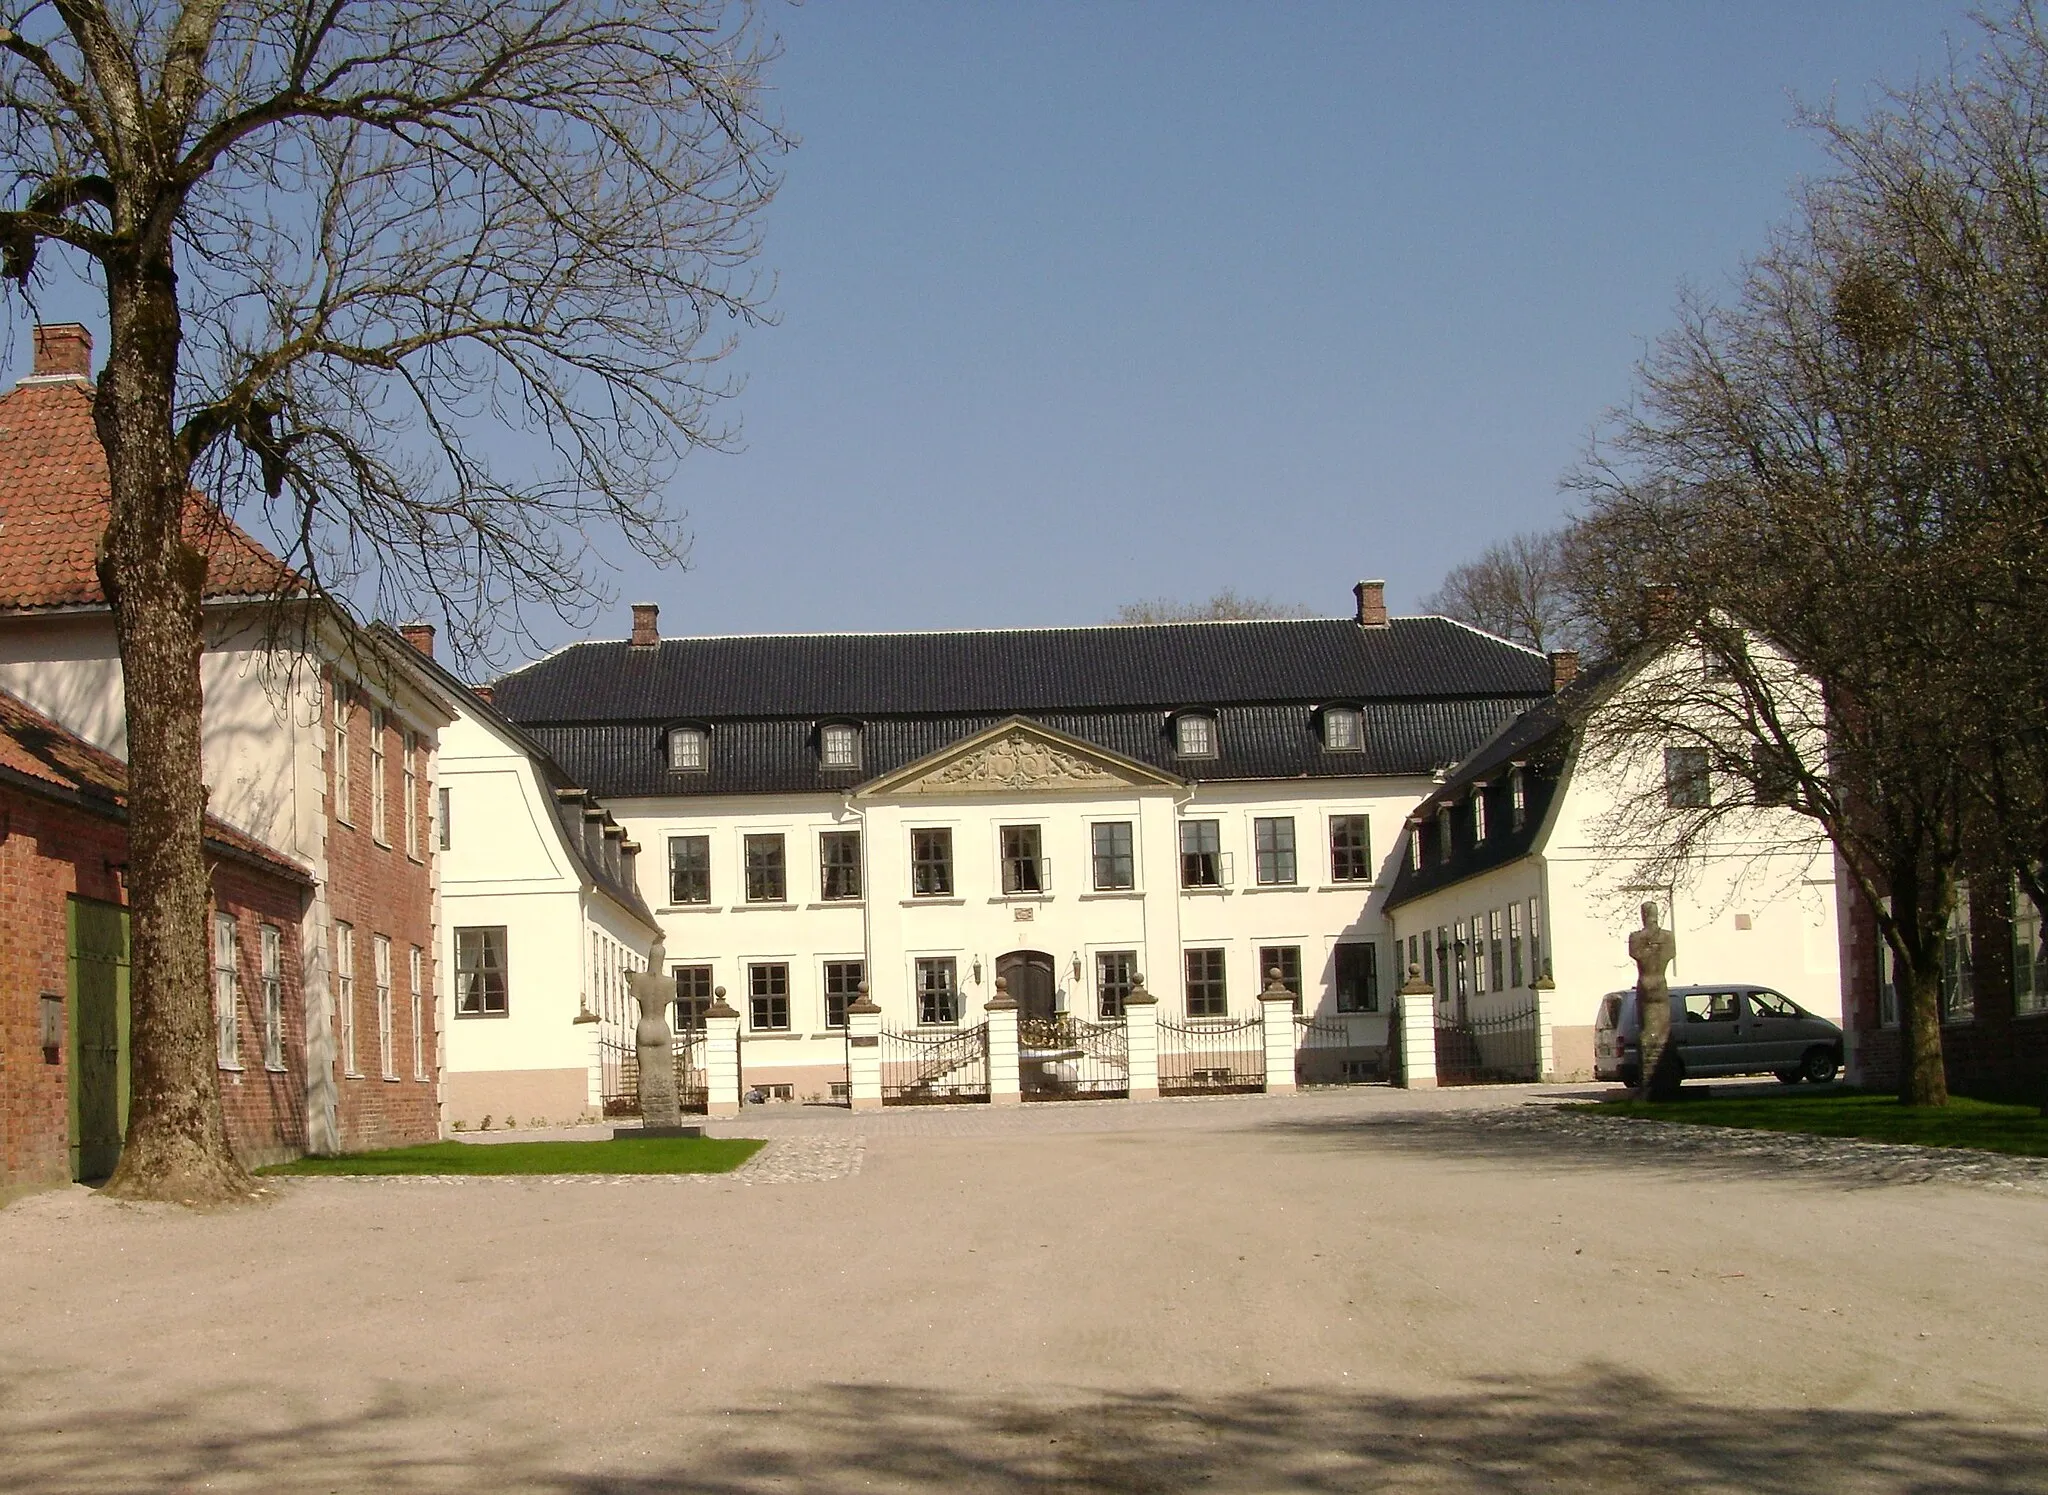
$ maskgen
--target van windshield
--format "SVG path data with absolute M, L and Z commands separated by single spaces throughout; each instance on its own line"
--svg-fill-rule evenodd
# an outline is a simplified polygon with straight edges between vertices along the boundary
M 1622 997 L 1618 994 L 1608 994 L 1603 1000 L 1599 1018 L 1599 1025 L 1611 1029 L 1619 1026 Z

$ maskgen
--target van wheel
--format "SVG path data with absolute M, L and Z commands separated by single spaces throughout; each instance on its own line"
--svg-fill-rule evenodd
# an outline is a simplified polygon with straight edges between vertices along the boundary
M 1817 1048 L 1808 1052 L 1803 1061 L 1801 1072 L 1805 1079 L 1814 1084 L 1826 1084 L 1833 1081 L 1839 1069 L 1838 1059 L 1830 1049 Z
M 1799 1083 L 1805 1078 L 1804 1069 L 1776 1070 L 1774 1076 L 1781 1084 L 1792 1085 Z

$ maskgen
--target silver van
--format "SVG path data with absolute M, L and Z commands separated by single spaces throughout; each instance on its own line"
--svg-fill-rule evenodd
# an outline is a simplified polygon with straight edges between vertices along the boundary
M 1729 983 L 1671 987 L 1671 1035 L 1684 1078 L 1770 1073 L 1786 1085 L 1805 1080 L 1817 1084 L 1832 1081 L 1842 1064 L 1843 1036 L 1837 1024 L 1808 1012 L 1780 993 L 1757 985 Z M 1601 1002 L 1594 1029 L 1596 1078 L 1636 1086 L 1640 1079 L 1639 1018 L 1636 992 L 1632 989 L 1609 993 Z

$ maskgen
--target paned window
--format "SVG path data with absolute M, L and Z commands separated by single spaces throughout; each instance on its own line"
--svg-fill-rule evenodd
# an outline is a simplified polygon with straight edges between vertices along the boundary
M 1228 999 L 1226 983 L 1226 951 L 1221 948 L 1187 950 L 1184 955 L 1186 979 L 1186 1009 L 1188 1017 L 1222 1017 L 1228 1015 Z
M 952 957 L 918 958 L 915 963 L 915 975 L 920 1025 L 928 1026 L 951 1025 L 959 1022 L 959 1007 L 957 987 L 957 960 Z
M 1288 885 L 1296 882 L 1296 849 L 1293 818 L 1289 817 L 1258 817 L 1254 819 L 1255 874 L 1261 885 Z
M 1298 1014 L 1303 1008 L 1303 991 L 1300 946 L 1260 947 L 1258 959 L 1261 990 L 1263 990 L 1277 967 L 1281 985 L 1293 995 L 1293 1008 Z
M 1473 995 L 1482 995 L 1488 990 L 1487 977 L 1486 940 L 1483 916 L 1474 914 L 1470 924 L 1470 944 L 1469 948 L 1473 982 Z
M 1422 842 L 1423 830 L 1420 822 L 1410 821 L 1407 828 L 1408 857 L 1411 871 L 1418 872 L 1423 868 L 1423 851 Z
M 1516 990 L 1524 985 L 1523 944 L 1521 910 L 1520 903 L 1512 903 L 1506 908 L 1507 922 L 1509 972 L 1509 987 Z
M 1542 957 L 1541 947 L 1540 900 L 1532 896 L 1527 902 L 1528 918 L 1529 972 L 1531 983 L 1544 978 L 1548 973 Z
M 829 769 L 854 769 L 860 765 L 860 732 L 855 726 L 848 724 L 826 724 L 820 731 L 820 757 L 822 766 Z
M 948 827 L 912 830 L 912 849 L 913 895 L 923 897 L 951 896 L 953 888 L 952 832 Z
M 819 834 L 821 898 L 830 901 L 858 900 L 862 897 L 861 836 L 860 831 L 832 831 Z
M 1002 887 L 1005 894 L 1029 894 L 1043 892 L 1046 883 L 1045 870 L 1041 855 L 1041 829 L 1035 825 L 1001 827 L 999 831 L 1002 865 Z
M 1941 985 L 1942 1020 L 1953 1024 L 1974 1020 L 1974 943 L 1972 937 L 1970 891 L 1967 882 L 1959 880 L 1942 944 Z
M 1472 817 L 1475 846 L 1482 844 L 1487 840 L 1489 833 L 1488 809 L 1486 791 L 1484 785 L 1474 785 L 1471 794 Z
M 668 837 L 670 896 L 670 905 L 704 904 L 710 902 L 710 839 L 707 834 Z
M 1488 942 L 1490 977 L 1490 989 L 1500 991 L 1505 989 L 1505 947 L 1503 935 L 1503 915 L 1499 909 L 1488 912 Z
M 1454 951 L 1450 943 L 1450 929 L 1446 926 L 1438 926 L 1436 930 L 1436 977 L 1437 993 L 1440 1001 L 1448 1003 L 1452 994 L 1452 971 Z
M 262 982 L 264 1062 L 268 1070 L 284 1069 L 283 946 L 281 929 L 265 924 L 260 930 L 260 978 Z
M 378 1026 L 380 1073 L 384 1079 L 397 1079 L 395 1064 L 394 1020 L 392 987 L 392 957 L 391 942 L 387 936 L 379 935 L 373 937 L 373 968 Z
M 1127 890 L 1134 887 L 1135 877 L 1134 843 L 1132 823 L 1121 822 L 1097 822 L 1091 828 L 1093 863 L 1093 887 L 1099 891 Z
M 1524 772 L 1519 766 L 1511 771 L 1509 784 L 1512 829 L 1521 830 L 1526 825 L 1527 806 L 1526 782 Z
M 214 921 L 214 945 L 213 978 L 217 1044 L 217 1062 L 221 1068 L 240 1068 L 239 1035 L 239 1005 L 238 937 L 235 918 L 230 914 L 217 914 Z
M 1468 925 L 1461 919 L 1454 924 L 1454 957 L 1455 996 L 1462 1003 L 1467 996 L 1470 971 Z
M 424 953 L 419 946 L 409 948 L 408 970 L 413 1078 L 418 1082 L 429 1079 L 426 1062 L 425 1027 L 425 1015 L 428 1010 L 424 981 Z
M 859 989 L 865 975 L 864 961 L 829 961 L 824 964 L 823 973 L 825 1027 L 830 1030 L 841 1030 L 848 1026 L 847 1007 L 861 995 Z
M 1135 986 L 1137 971 L 1137 956 L 1135 951 L 1103 951 L 1096 954 L 1096 978 L 1098 1019 L 1105 1022 L 1120 1021 L 1125 1018 L 1127 1001 Z
M 1696 808 L 1709 806 L 1712 801 L 1709 757 L 1706 749 L 1701 747 L 1666 747 L 1664 751 L 1666 803 L 1670 808 Z
M 1175 720 L 1175 743 L 1178 756 L 1189 758 L 1211 758 L 1217 755 L 1216 725 L 1214 717 L 1198 713 L 1180 715 Z
M 1798 802 L 1798 779 L 1792 760 L 1774 743 L 1751 743 L 1750 748 L 1751 758 L 1753 803 L 1759 807 L 1786 807 Z
M 508 934 L 506 926 L 460 928 L 456 929 L 456 1016 L 461 1017 L 505 1016 L 508 1012 Z
M 345 1074 L 354 1076 L 357 1072 L 355 1035 L 354 950 L 353 928 L 348 923 L 337 921 L 335 925 L 336 952 L 335 956 L 336 1002 L 340 1021 L 342 1060 Z
M 747 834 L 743 839 L 746 898 L 749 903 L 780 903 L 786 901 L 787 889 L 784 836 L 779 833 Z
M 1356 751 L 1362 747 L 1362 724 L 1360 712 L 1356 708 L 1344 707 L 1331 707 L 1323 712 L 1323 740 L 1325 749 L 1332 751 Z
M 332 767 L 333 813 L 338 821 L 352 824 L 351 786 L 352 782 L 351 747 L 351 723 L 352 705 L 351 694 L 346 685 L 336 681 L 333 692 L 333 740 Z
M 1448 805 L 1441 805 L 1436 812 L 1437 842 L 1438 860 L 1440 864 L 1449 862 L 1453 853 L 1452 815 Z
M 437 791 L 438 813 L 438 844 L 441 851 L 449 850 L 452 845 L 451 792 L 449 786 L 440 786 Z
M 1344 882 L 1370 881 L 1372 877 L 1369 818 L 1362 814 L 1332 816 L 1330 823 L 1331 851 L 1331 873 L 1333 881 Z
M 667 736 L 668 765 L 672 772 L 701 772 L 707 768 L 707 733 L 700 727 L 678 727 L 670 730 Z
M 1416 935 L 1412 934 L 1406 940 L 1406 966 L 1414 969 L 1419 974 L 1423 968 L 1422 956 L 1427 947 Z M 1401 953 L 1398 940 L 1396 951 L 1398 961 Z
M 790 1027 L 788 965 L 780 963 L 760 963 L 749 965 L 750 1026 L 755 1031 L 787 1031 Z
M 402 772 L 404 845 L 407 856 L 417 858 L 421 855 L 418 756 L 418 736 L 409 729 L 403 733 L 402 744 L 403 759 Z
M 1334 951 L 1335 998 L 1338 1012 L 1376 1012 L 1380 1010 L 1379 974 L 1376 942 L 1338 944 Z
M 705 1026 L 705 1013 L 714 999 L 713 968 L 710 964 L 680 964 L 672 967 L 671 973 L 678 989 L 674 1007 L 674 1027 L 677 1032 L 702 1032 Z
M 1181 881 L 1184 888 L 1217 887 L 1222 885 L 1222 864 L 1219 822 L 1214 820 L 1183 820 L 1180 825 Z
M 373 839 L 380 843 L 388 844 L 387 799 L 386 717 L 382 707 L 372 706 L 369 718 L 369 763 L 371 798 L 371 832 Z
M 2028 894 L 2015 877 L 2012 888 L 2012 952 L 2014 1012 L 2017 1017 L 2048 1012 L 2048 945 L 2044 945 L 2042 922 L 2038 911 Z

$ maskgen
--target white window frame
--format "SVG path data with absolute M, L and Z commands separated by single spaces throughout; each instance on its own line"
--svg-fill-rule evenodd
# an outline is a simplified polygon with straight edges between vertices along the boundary
M 670 729 L 667 735 L 666 747 L 667 766 L 671 772 L 704 772 L 708 770 L 708 733 L 704 728 L 696 726 L 678 726 Z
M 819 728 L 819 756 L 820 766 L 827 769 L 858 769 L 861 764 L 861 732 L 858 726 L 846 723 L 827 723 Z
M 378 1023 L 380 1074 L 384 1080 L 396 1080 L 394 1018 L 392 999 L 392 973 L 391 942 L 388 936 L 378 934 L 373 936 L 373 967 Z
M 446 851 L 452 849 L 452 803 L 451 786 L 444 784 L 437 789 L 437 841 L 439 850 Z
M 1174 744 L 1176 757 L 1191 759 L 1214 759 L 1219 756 L 1219 734 L 1217 718 L 1212 714 L 1200 711 L 1189 711 L 1178 714 L 1174 720 Z
M 413 1077 L 417 1082 L 430 1079 L 426 1069 L 424 1040 L 425 1014 L 429 1009 L 424 986 L 424 951 L 416 944 L 409 949 L 409 984 Z
M 334 817 L 342 824 L 352 825 L 352 792 L 351 737 L 352 693 L 346 683 L 338 679 L 334 683 L 332 695 L 333 714 L 331 783 Z
M 280 1072 L 285 1068 L 283 1024 L 283 938 L 281 928 L 264 923 L 260 928 L 260 975 L 264 1013 L 264 1062 L 267 1069 Z
M 1475 842 L 1475 846 L 1482 845 L 1488 840 L 1491 829 L 1489 822 L 1484 784 L 1474 784 L 1471 793 L 1472 814 Z
M 403 818 L 406 856 L 419 861 L 422 855 L 419 808 L 419 778 L 416 757 L 418 750 L 419 735 L 410 728 L 405 728 L 401 736 L 402 764 L 402 788 L 404 796 Z
M 1363 725 L 1362 712 L 1359 708 L 1347 706 L 1327 707 L 1323 713 L 1323 746 L 1326 751 L 1339 752 L 1355 752 L 1363 749 Z M 1346 736 L 1350 740 L 1338 740 Z M 1346 724 L 1340 729 L 1339 722 Z
M 219 911 L 214 918 L 213 978 L 218 1068 L 229 1070 L 241 1070 L 239 1035 L 239 933 L 235 915 Z
M 369 716 L 369 767 L 371 782 L 371 837 L 378 844 L 388 846 L 388 797 L 387 780 L 388 766 L 384 739 L 387 727 L 386 713 L 380 705 L 372 704 Z
M 335 945 L 336 998 L 341 1032 L 341 1056 L 346 1077 L 358 1077 L 355 1037 L 354 981 L 354 927 L 347 922 L 337 920 L 334 925 Z

